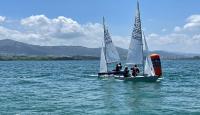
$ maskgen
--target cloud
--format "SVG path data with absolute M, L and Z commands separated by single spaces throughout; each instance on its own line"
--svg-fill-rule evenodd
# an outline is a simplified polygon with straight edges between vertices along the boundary
M 0 23 L 4 22 L 6 19 L 6 17 L 2 16 L 0 16 Z
M 14 22 L 18 27 L 9 28 L 9 26 L 1 25 L 0 28 L 0 39 L 11 39 L 31 44 L 37 45 L 54 46 L 63 45 L 92 47 L 93 48 L 100 47 L 103 39 L 103 33 L 102 24 L 98 23 L 91 23 L 81 24 L 74 20 L 63 16 L 59 16 L 55 18 L 49 18 L 44 15 L 36 15 L 27 17 L 17 21 L 17 25 L 15 20 Z M 163 29 L 161 33 L 156 32 L 146 35 L 146 38 L 149 45 L 150 50 L 163 50 L 181 52 L 187 52 L 200 53 L 199 48 L 200 50 L 200 31 L 195 31 L 199 26 L 200 18 L 199 20 L 200 15 L 192 15 L 186 19 L 186 23 L 181 26 L 175 26 L 171 34 L 169 30 Z M 130 42 L 131 36 L 112 35 L 112 32 L 110 31 L 111 36 L 115 45 L 124 48 L 128 48 Z M 3 18 L 0 15 L 0 22 L 5 20 L 7 18 Z M 10 23 L 14 23 L 11 20 Z M 163 32 L 167 30 L 169 32 Z
M 171 34 L 155 36 L 148 35 L 147 37 L 147 41 L 149 46 L 151 50 L 162 50 L 174 52 L 178 52 L 191 53 L 200 53 L 200 38 L 200 34 L 191 35 L 183 33 L 179 34 L 175 33 L 169 33 Z
M 152 33 L 148 35 L 149 37 L 154 38 L 160 36 L 158 34 Z
M 174 27 L 174 32 L 190 32 L 194 34 L 196 34 L 194 33 L 200 31 L 200 14 L 195 14 L 197 15 L 193 15 L 189 16 L 186 20 L 186 23 L 184 25 L 180 26 L 178 26 Z
M 38 15 L 34 16 L 31 16 L 21 20 L 21 25 L 26 28 L 29 32 L 37 33 L 47 37 L 54 37 L 64 39 L 76 38 L 84 35 L 84 28 L 82 28 L 82 26 L 75 21 L 69 18 L 68 18 L 61 16 L 58 17 L 53 19 L 49 19 L 49 18 L 43 15 Z
M 13 29 L 12 27 L 12 29 L 2 26 L 0 26 L 0 39 L 10 39 L 31 44 L 38 45 L 52 46 L 63 45 L 77 46 L 94 47 L 92 48 L 100 47 L 103 39 L 103 31 L 102 24 L 96 23 L 91 23 L 81 24 L 74 20 L 70 18 L 67 18 L 63 16 L 59 16 L 56 18 L 51 19 L 44 15 L 36 15 L 28 17 L 27 17 L 20 20 L 18 26 L 20 27 Z M 114 43 L 121 47 L 125 47 L 128 48 L 128 43 L 126 42 L 130 40 L 123 39 L 126 37 L 118 36 L 112 36 Z
M 129 48 L 129 44 L 131 39 L 130 38 L 132 37 L 128 36 L 123 36 L 125 37 L 121 36 L 112 36 L 113 41 L 114 45 L 122 48 L 128 49 Z
M 174 29 L 175 32 L 180 32 L 181 30 L 182 29 L 178 26 L 177 25 Z
M 157 50 L 157 49 L 161 50 L 165 50 L 174 52 L 178 52 L 195 53 L 200 53 L 200 32 L 200 15 L 191 15 L 186 19 L 186 23 L 184 25 L 180 26 L 176 26 L 174 27 L 174 31 L 171 33 L 166 34 L 164 35 L 153 33 L 148 35 L 148 39 L 149 47 L 153 50 Z
M 191 15 L 191 16 L 187 18 L 187 23 L 185 24 L 183 28 L 186 29 L 191 30 L 196 29 L 200 27 L 200 15 Z

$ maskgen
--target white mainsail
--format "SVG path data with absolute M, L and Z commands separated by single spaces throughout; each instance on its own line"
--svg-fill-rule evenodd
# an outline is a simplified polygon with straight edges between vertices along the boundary
M 144 38 L 143 36 L 144 40 L 143 38 L 144 44 L 144 53 L 145 51 L 144 57 L 147 59 L 145 61 L 144 74 L 147 74 L 149 76 L 155 76 L 155 74 L 152 62 L 150 58 L 149 53 L 148 47 L 145 36 L 143 33 Z
M 105 50 L 106 62 L 108 63 L 119 62 L 120 60 L 120 58 L 115 46 L 114 45 L 111 38 L 107 28 L 105 26 L 105 22 L 103 17 L 104 32 L 104 36 Z
M 137 7 L 135 19 L 134 29 L 132 33 L 131 43 L 130 44 L 127 57 L 127 64 L 143 64 L 143 50 L 142 37 L 141 24 L 140 15 L 139 6 L 139 2 L 137 2 Z
M 105 49 L 103 45 L 101 51 L 100 64 L 100 73 L 108 72 L 107 71 L 107 62 L 106 61 L 104 49 Z

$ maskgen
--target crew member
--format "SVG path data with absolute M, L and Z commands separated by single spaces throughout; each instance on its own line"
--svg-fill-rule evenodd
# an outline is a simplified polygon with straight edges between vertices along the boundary
M 123 77 L 128 77 L 129 76 L 129 72 L 128 67 L 125 67 L 123 75 L 125 76 Z
M 137 76 L 139 73 L 140 72 L 138 67 L 136 66 L 138 65 L 133 65 L 135 66 L 131 68 L 132 72 L 132 76 Z
M 116 64 L 116 68 L 115 71 L 118 72 L 120 71 L 120 68 L 118 64 Z
M 122 66 L 120 62 L 118 65 L 119 67 L 120 72 L 122 70 Z

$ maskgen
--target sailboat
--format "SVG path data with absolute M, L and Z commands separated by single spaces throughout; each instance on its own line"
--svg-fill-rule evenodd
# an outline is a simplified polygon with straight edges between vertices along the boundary
M 115 78 L 124 80 L 137 81 L 148 81 L 152 82 L 153 81 L 157 81 L 158 77 L 159 79 L 161 75 L 161 65 L 159 55 L 155 54 L 151 55 L 149 54 L 148 47 L 144 33 L 141 28 L 141 23 L 140 14 L 139 3 L 137 0 L 137 8 L 136 12 L 134 28 L 132 34 L 132 36 L 128 52 L 127 59 L 127 63 L 125 64 L 133 66 L 134 65 L 140 65 L 141 68 L 142 66 L 142 70 L 143 70 L 141 75 L 133 76 L 130 73 L 128 77 L 120 76 L 115 76 Z M 153 58 L 156 57 L 155 59 Z
M 108 64 L 110 64 L 115 63 L 120 61 L 120 58 L 115 46 L 114 45 L 110 35 L 108 29 L 105 24 L 105 20 L 103 16 L 103 25 L 104 33 L 104 37 L 101 50 L 100 65 L 100 70 L 98 74 L 98 76 L 105 76 L 103 77 L 107 76 L 114 75 L 117 73 L 114 71 L 109 71 L 108 68 Z

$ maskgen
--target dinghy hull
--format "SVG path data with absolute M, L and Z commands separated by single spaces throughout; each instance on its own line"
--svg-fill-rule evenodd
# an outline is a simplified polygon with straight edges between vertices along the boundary
M 133 77 L 134 76 L 129 77 L 119 76 L 115 76 L 115 80 L 116 79 L 127 81 L 138 82 L 156 82 L 157 81 L 159 77 L 157 76 L 151 76 L 147 77 L 143 76 L 139 76 Z
M 114 71 L 109 71 L 111 72 L 106 72 L 98 73 L 98 76 L 111 75 L 113 75 L 122 76 L 124 72 L 122 71 L 118 72 Z

